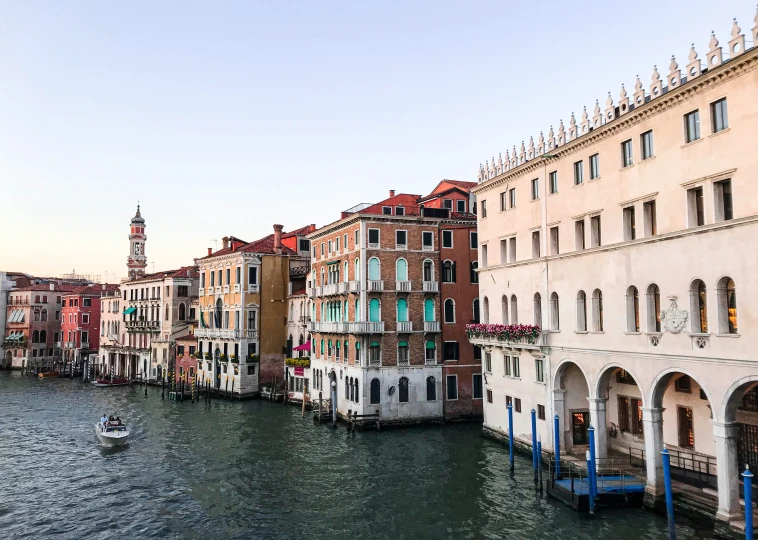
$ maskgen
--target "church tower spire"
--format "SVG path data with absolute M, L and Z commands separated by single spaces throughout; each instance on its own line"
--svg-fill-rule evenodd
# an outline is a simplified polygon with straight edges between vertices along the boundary
M 131 219 L 129 239 L 130 243 L 130 251 L 127 259 L 128 275 L 130 280 L 144 276 L 147 263 L 145 248 L 146 237 L 145 232 L 145 221 L 140 212 L 140 206 L 138 202 L 136 215 Z

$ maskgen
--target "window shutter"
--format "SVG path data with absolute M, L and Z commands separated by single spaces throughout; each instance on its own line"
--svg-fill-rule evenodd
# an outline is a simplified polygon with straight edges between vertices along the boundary
M 472 261 L 470 264 L 470 281 L 471 283 L 475 283 L 475 279 L 474 264 Z
M 454 261 L 452 264 L 452 282 L 455 283 L 457 279 L 456 276 L 456 264 Z

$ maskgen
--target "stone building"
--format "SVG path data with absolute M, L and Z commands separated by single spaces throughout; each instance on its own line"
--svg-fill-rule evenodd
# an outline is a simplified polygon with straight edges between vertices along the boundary
M 126 329 L 123 325 L 124 317 L 120 308 L 121 304 L 121 292 L 119 288 L 105 290 L 101 292 L 100 307 L 101 311 L 100 318 L 99 360 L 94 366 L 94 377 L 109 376 L 112 370 L 115 376 L 118 365 L 117 356 L 111 357 L 111 352 L 115 352 L 115 356 L 119 354 L 119 350 L 123 348 L 123 341 L 126 335 L 122 336 L 122 332 Z
M 287 326 L 286 333 L 287 337 L 285 357 L 284 377 L 288 391 L 288 399 L 298 401 L 303 399 L 303 395 L 310 390 L 308 385 L 311 377 L 308 361 L 311 355 L 311 340 L 308 325 L 310 321 L 310 314 L 309 301 L 306 289 L 306 280 L 311 267 L 301 266 L 290 270 L 290 293 L 287 298 L 288 308 Z
M 751 286 L 751 272 L 757 266 L 758 203 L 752 183 L 758 172 L 752 140 L 758 124 L 758 48 L 746 49 L 745 37 L 735 22 L 726 48 L 712 34 L 703 65 L 693 45 L 683 70 L 673 57 L 665 76 L 655 69 L 649 87 L 638 78 L 632 96 L 622 87 L 617 103 L 609 96 L 603 108 L 597 101 L 593 111 L 548 134 L 479 169 L 479 186 L 473 190 L 479 202 L 480 292 L 482 323 L 538 325 L 539 338 L 521 337 L 515 328 L 480 327 L 470 341 L 485 348 L 485 431 L 497 437 L 507 433 L 507 403 L 514 405 L 514 437 L 530 441 L 530 411 L 535 408 L 544 449 L 553 447 L 552 417 L 559 415 L 561 447 L 580 456 L 587 447 L 587 426 L 593 425 L 600 458 L 620 452 L 645 464 L 648 501 L 662 493 L 661 452 L 664 443 L 672 451 L 675 470 L 698 469 L 700 486 L 719 492 L 713 506 L 721 520 L 735 520 L 740 513 L 739 473 L 746 463 L 758 468 L 758 369 L 751 351 L 758 345 L 758 294 Z M 758 18 L 751 37 L 758 43 Z
M 222 248 L 214 252 L 209 247 L 207 256 L 196 259 L 200 277 L 199 291 L 200 319 L 195 335 L 198 339 L 197 354 L 203 358 L 198 361 L 198 377 L 219 389 L 234 388 L 234 393 L 243 396 L 255 396 L 259 391 L 259 383 L 272 383 L 283 384 L 285 344 L 287 340 L 287 299 L 291 275 L 301 275 L 301 267 L 308 267 L 310 255 L 309 241 L 304 237 L 316 228 L 312 225 L 286 233 L 281 225 L 274 225 L 274 233 L 250 243 L 232 236 L 222 238 Z
M 101 295 L 107 292 L 114 292 L 118 290 L 118 286 L 113 284 L 96 284 L 63 294 L 60 315 L 60 323 L 62 350 L 62 359 L 64 364 L 78 368 L 86 367 L 94 364 L 100 347 Z

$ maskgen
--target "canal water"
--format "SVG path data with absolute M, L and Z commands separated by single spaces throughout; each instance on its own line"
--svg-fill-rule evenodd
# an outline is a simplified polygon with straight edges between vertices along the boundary
M 460 538 L 553 539 L 667 539 L 666 520 L 641 509 L 604 510 L 591 520 L 534 491 L 529 458 L 517 457 L 515 477 L 509 477 L 507 448 L 481 438 L 481 425 L 457 425 L 347 434 L 343 426 L 335 430 L 301 417 L 299 408 L 261 401 L 196 403 L 162 401 L 160 388 L 150 387 L 146 398 L 142 387 L 100 388 L 65 379 L 40 380 L 4 372 L 0 376 L 0 537 L 5 538 L 214 538 L 319 539 L 355 538 L 432 539 Z M 132 431 L 128 447 L 109 451 L 98 446 L 93 426 L 104 412 L 125 418 Z M 688 526 L 678 527 L 678 538 L 707 538 Z

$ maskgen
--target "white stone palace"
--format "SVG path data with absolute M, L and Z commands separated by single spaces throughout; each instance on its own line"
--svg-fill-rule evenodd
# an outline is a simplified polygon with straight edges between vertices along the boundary
M 592 114 L 585 110 L 578 124 L 572 113 L 568 131 L 561 122 L 557 134 L 553 132 L 479 168 L 479 185 L 473 190 L 481 204 L 478 216 L 480 291 L 483 323 L 537 324 L 542 330 L 537 340 L 501 340 L 488 333 L 470 339 L 485 349 L 485 432 L 500 437 L 508 432 L 506 403 L 514 403 L 514 438 L 531 441 L 530 410 L 536 409 L 543 448 L 553 448 L 553 414 L 560 417 L 561 450 L 584 455 L 590 423 L 594 428 L 599 457 L 625 456 L 644 464 L 649 502 L 663 493 L 661 451 L 664 444 L 673 452 L 672 464 L 707 496 L 711 494 L 717 518 L 730 522 L 740 516 L 739 475 L 747 463 L 758 469 L 758 294 L 749 276 L 758 269 L 758 157 L 755 144 L 758 121 L 758 48 L 746 48 L 746 39 L 735 20 L 728 43 L 722 46 L 713 34 L 702 63 L 693 45 L 683 70 L 673 57 L 664 76 L 655 67 L 649 87 L 638 79 L 632 96 L 622 87 L 617 103 L 609 96 L 603 109 L 597 101 Z M 758 44 L 758 15 L 750 37 Z

